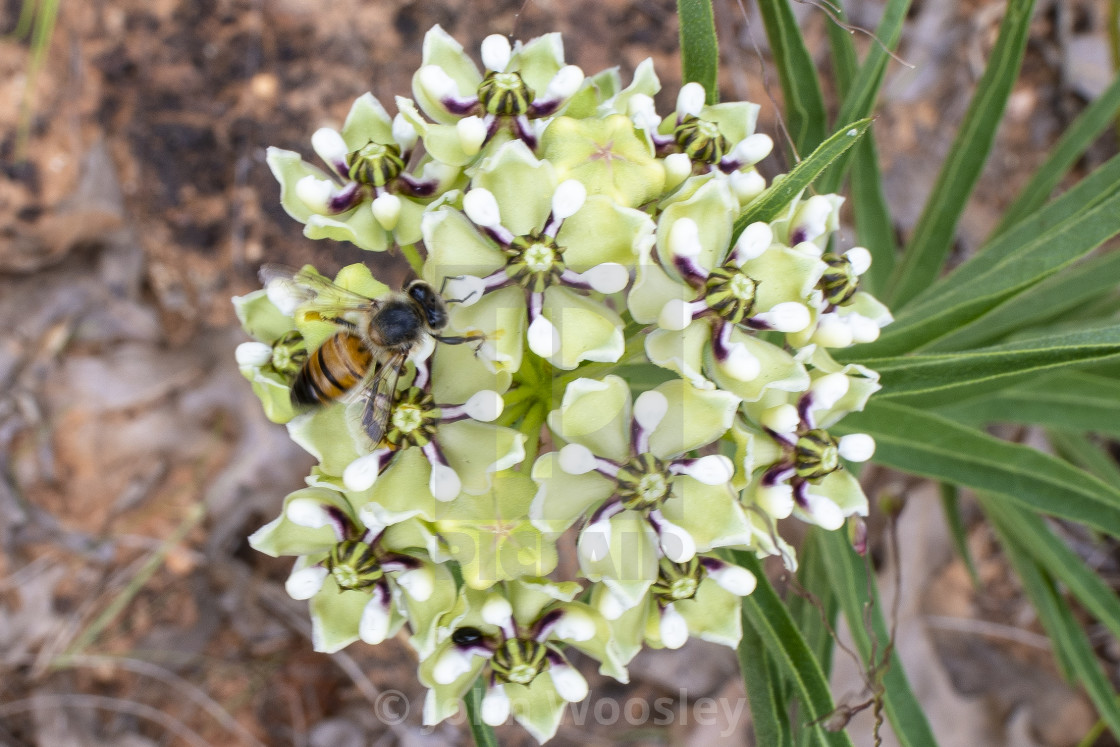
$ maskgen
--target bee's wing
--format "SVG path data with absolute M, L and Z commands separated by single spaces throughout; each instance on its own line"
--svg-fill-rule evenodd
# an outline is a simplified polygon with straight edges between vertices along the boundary
M 361 419 L 361 428 L 369 437 L 376 448 L 384 435 L 392 412 L 392 406 L 400 373 L 407 361 L 407 353 L 396 353 L 383 360 L 373 376 L 363 387 L 366 400 Z
M 332 319 L 348 311 L 370 311 L 380 306 L 381 302 L 341 287 L 307 267 L 301 269 L 279 264 L 267 264 L 261 267 L 259 275 L 271 301 L 284 313 L 294 315 L 297 310 L 304 314 L 316 314 L 321 317 Z

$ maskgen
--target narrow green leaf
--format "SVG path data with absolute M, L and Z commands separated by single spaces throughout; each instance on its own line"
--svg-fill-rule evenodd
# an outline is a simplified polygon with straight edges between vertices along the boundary
M 1034 0 L 1009 0 L 995 47 L 946 160 L 941 170 L 895 275 L 895 282 L 888 294 L 889 304 L 899 308 L 936 278 L 953 244 L 955 231 L 964 207 L 981 172 L 994 140 L 997 127 L 1021 64 L 1034 7 Z
M 788 597 L 787 603 L 790 613 L 826 676 L 830 676 L 834 640 L 833 633 L 839 608 L 831 584 L 821 551 L 810 534 L 799 553 L 797 576 L 800 592 Z
M 1016 423 L 1040 425 L 1047 427 L 1100 433 L 1120 437 L 1120 382 L 1113 379 L 1084 372 L 1066 372 L 1001 392 L 959 402 L 938 410 L 941 414 L 968 425 L 981 426 L 997 423 Z
M 855 146 L 851 163 L 850 189 L 857 242 L 869 250 L 872 256 L 872 265 L 860 279 L 873 294 L 881 294 L 893 272 L 898 251 L 895 229 L 883 188 L 876 144 L 872 133 Z
M 678 0 L 677 4 L 680 27 L 680 40 L 683 83 L 696 82 L 701 84 L 706 92 L 706 100 L 709 106 L 719 101 L 718 80 L 719 54 L 711 0 Z
M 823 98 L 818 80 L 816 67 L 809 53 L 787 0 L 759 0 L 758 5 L 762 17 L 783 92 L 787 127 L 797 153 L 802 155 L 816 148 L 824 140 L 827 130 L 827 120 Z
M 838 95 L 842 98 L 846 96 L 850 90 L 858 69 L 858 61 L 851 34 L 842 24 L 847 24 L 847 17 L 843 7 L 836 5 L 833 10 L 834 18 L 826 24 L 832 65 L 833 78 Z
M 754 629 L 786 678 L 792 681 L 801 704 L 801 713 L 816 737 L 816 745 L 851 746 L 851 741 L 845 732 L 830 732 L 824 729 L 821 720 L 833 712 L 834 708 L 827 681 L 817 661 L 794 624 L 787 609 L 769 582 L 759 561 L 749 552 L 731 551 L 727 554 L 737 564 L 753 573 L 758 580 L 758 586 L 752 594 L 743 599 L 743 615 L 744 627 L 749 625 Z
M 837 79 L 846 82 L 840 88 L 843 101 L 838 117 L 839 122 L 851 121 L 872 115 L 890 58 L 888 50 L 896 48 L 911 0 L 889 0 L 875 33 L 867 56 L 857 71 L 837 71 Z M 825 193 L 837 191 L 841 185 L 851 159 L 858 157 L 858 151 L 842 156 L 822 178 L 819 187 Z M 829 31 L 834 60 L 855 56 L 850 35 L 834 22 L 829 24 Z M 842 19 L 842 12 L 836 15 Z
M 737 237 L 747 225 L 757 221 L 771 221 L 778 217 L 803 190 L 817 178 L 824 169 L 845 151 L 855 145 L 871 126 L 872 120 L 864 119 L 842 128 L 824 142 L 808 157 L 803 160 L 788 173 L 779 177 L 761 194 L 751 202 L 735 222 L 733 238 Z
M 498 743 L 492 727 L 483 722 L 481 715 L 481 705 L 485 692 L 484 678 L 480 676 L 476 680 L 471 688 L 464 697 L 467 711 L 467 716 L 473 739 L 476 747 L 498 747 Z
M 1103 131 L 1114 121 L 1120 111 L 1120 75 L 1109 87 L 1087 106 L 1066 130 L 1052 148 L 1047 159 L 1039 168 L 1013 204 L 1008 208 L 992 235 L 997 236 L 1026 217 L 1033 211 L 1044 204 L 1065 175 Z
M 975 589 L 980 587 L 979 577 L 967 542 L 967 535 L 960 508 L 960 490 L 954 485 L 942 482 L 940 486 L 940 492 L 942 507 L 955 549 L 965 564 Z
M 990 491 L 1047 514 L 1079 522 L 1115 536 L 1120 536 L 1120 488 L 1107 484 L 1061 460 L 1025 446 L 1009 443 L 936 415 L 903 405 L 873 400 L 863 412 L 853 413 L 831 429 L 841 433 L 863 432 L 874 436 L 877 446 L 873 461 L 902 471 L 979 490 Z
M 843 532 L 828 532 L 813 528 L 812 532 L 825 557 L 825 564 L 858 652 L 865 666 L 872 675 L 873 684 L 881 685 L 885 709 L 899 743 L 905 747 L 917 747 L 937 744 L 925 715 L 911 689 L 900 659 L 892 650 L 888 661 L 883 664 L 890 641 L 890 632 L 883 616 L 881 600 L 873 578 L 868 578 L 865 562 L 855 553 Z M 872 630 L 866 629 L 869 618 Z
M 1033 559 L 1067 587 L 1071 594 L 1101 623 L 1116 637 L 1120 639 L 1120 600 L 1096 572 L 1090 570 L 1074 552 L 1047 527 L 1043 519 L 1034 513 L 1003 501 L 990 500 L 983 503 L 984 508 L 989 516 L 998 516 L 1000 522 Z
M 1047 435 L 1050 442 L 1059 456 L 1110 484 L 1120 484 L 1120 466 L 1106 450 L 1083 434 L 1051 430 Z
M 1046 279 L 1024 292 L 1013 296 L 977 319 L 940 338 L 926 348 L 930 352 L 948 350 L 962 350 L 992 342 L 1007 334 L 1060 317 L 1095 298 L 1115 291 L 1120 273 L 1120 252 L 1112 252 L 1088 259 Z
M 1055 369 L 1098 362 L 1120 355 L 1120 324 L 1103 329 L 1080 331 L 1041 337 L 958 353 L 925 354 L 860 361 L 880 373 L 883 390 L 879 395 L 879 399 L 902 398 L 909 404 L 938 402 L 965 398 L 1004 387 Z
M 765 648 L 763 640 L 754 628 L 744 619 L 743 634 L 738 650 L 741 672 L 745 682 L 756 744 L 778 747 L 788 747 L 793 744 L 789 720 L 789 709 L 784 696 L 783 682 L 775 662 Z
M 1058 660 L 1064 673 L 1080 681 L 1102 717 L 1116 736 L 1120 738 L 1120 705 L 1117 701 L 1117 695 L 1095 656 L 1089 640 L 1074 618 L 1071 609 L 1060 597 L 1046 570 L 1032 559 L 1015 534 L 998 520 L 993 519 L 993 525 L 1012 564 L 1039 614 L 1039 618 L 1053 643 Z M 986 505 L 987 497 L 980 496 L 982 504 Z
M 1019 236 L 1023 241 L 1000 259 L 985 253 L 979 254 L 953 274 L 957 282 L 939 285 L 940 292 L 929 299 L 908 307 L 877 341 L 859 347 L 857 351 L 865 357 L 887 357 L 922 348 L 985 314 L 1016 294 L 1033 288 L 1036 284 L 1088 254 L 1120 231 L 1120 159 L 1116 168 L 1118 180 L 1108 197 L 1068 216 L 1056 224 L 1031 222 L 1038 232 L 1031 236 Z M 1002 250 L 1005 237 L 1018 236 L 1017 227 L 995 241 Z M 837 358 L 848 359 L 853 354 L 845 353 Z

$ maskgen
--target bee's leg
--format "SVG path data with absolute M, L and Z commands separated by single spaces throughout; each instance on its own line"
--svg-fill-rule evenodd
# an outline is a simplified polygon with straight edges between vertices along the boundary
M 443 343 L 456 345 L 472 342 L 478 342 L 474 349 L 476 355 L 481 349 L 481 347 L 485 340 L 485 335 L 477 334 L 462 336 L 448 336 L 432 335 L 436 340 Z
M 439 294 L 443 296 L 448 281 L 460 279 L 465 276 L 459 275 L 461 276 L 445 276 L 441 284 Z M 475 295 L 478 291 L 473 291 L 463 298 L 451 299 L 444 298 L 445 303 L 464 303 Z
M 350 321 L 341 317 L 332 317 L 320 316 L 321 320 L 335 324 L 351 332 L 357 332 L 357 325 Z

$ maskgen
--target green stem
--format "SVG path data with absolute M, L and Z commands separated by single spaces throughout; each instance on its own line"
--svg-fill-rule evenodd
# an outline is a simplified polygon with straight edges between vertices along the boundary
M 541 432 L 549 408 L 540 402 L 536 402 L 530 409 L 523 422 L 520 431 L 526 435 L 527 439 L 525 446 L 525 458 L 522 463 L 523 471 L 530 469 L 536 460 L 540 448 Z
M 415 244 L 407 244 L 405 245 L 400 245 L 401 254 L 408 262 L 414 273 L 419 277 L 421 276 L 424 262 Z
M 464 696 L 468 716 L 468 720 L 475 744 L 479 747 L 497 747 L 498 743 L 492 728 L 481 720 L 481 706 L 485 688 L 484 679 L 481 675 L 476 680 L 472 687 Z

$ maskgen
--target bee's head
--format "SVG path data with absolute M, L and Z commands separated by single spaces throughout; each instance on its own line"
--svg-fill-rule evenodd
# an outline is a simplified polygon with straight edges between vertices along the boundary
M 422 280 L 413 280 L 405 289 L 405 294 L 418 305 L 422 312 L 429 328 L 434 331 L 439 331 L 446 327 L 448 320 L 447 308 L 441 296 L 430 284 Z

